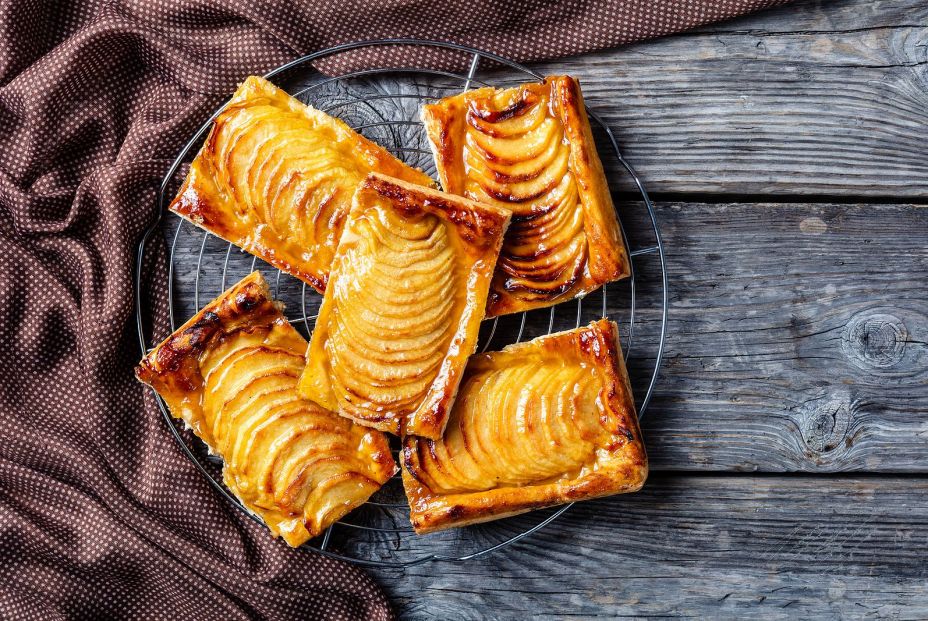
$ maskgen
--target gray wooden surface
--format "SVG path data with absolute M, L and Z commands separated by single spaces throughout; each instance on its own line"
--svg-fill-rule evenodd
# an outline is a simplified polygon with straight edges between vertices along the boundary
M 928 482 L 904 477 L 749 476 L 656 474 L 642 492 L 620 499 L 579 503 L 554 524 L 517 548 L 465 564 L 424 565 L 403 571 L 380 571 L 376 574 L 395 602 L 402 618 L 425 619 L 677 617 L 854 618 L 924 619 L 928 605 L 925 552 L 928 542 Z
M 643 426 L 653 474 L 641 493 L 579 504 L 541 532 L 507 549 L 464 563 L 430 563 L 403 570 L 373 570 L 403 619 L 482 619 L 659 617 L 928 619 L 928 208 L 928 5 L 924 0 L 805 2 L 662 40 L 536 65 L 536 71 L 579 76 L 590 107 L 603 116 L 654 196 L 667 252 L 671 304 L 664 366 Z M 191 228 L 178 237 L 175 282 L 198 283 L 201 304 L 252 269 L 252 259 L 210 238 L 203 249 L 204 270 L 196 271 L 202 236 Z M 639 400 L 647 384 L 659 328 L 657 262 L 649 255 L 637 259 L 639 308 L 630 371 Z M 384 127 L 380 120 L 415 116 L 418 100 L 384 97 L 367 106 L 332 110 L 379 142 L 423 147 L 421 132 Z M 424 553 L 436 545 L 463 546 L 524 528 L 540 518 L 530 515 L 436 539 L 403 536 L 402 544 Z M 649 245 L 645 213 L 625 175 L 609 174 L 634 248 Z M 319 299 L 285 276 L 276 291 L 294 317 L 313 314 Z M 383 81 L 352 86 L 377 93 L 454 91 L 460 84 L 438 80 L 411 85 Z M 625 322 L 629 297 L 624 284 L 610 289 L 609 314 Z M 336 549 L 373 550 L 385 541 L 334 538 Z M 526 337 L 546 331 L 549 315 L 545 312 L 529 315 Z M 555 328 L 573 327 L 575 311 L 570 305 L 555 316 Z M 189 288 L 176 301 L 183 320 L 194 307 Z M 491 346 L 501 347 L 514 326 L 502 324 Z M 496 84 L 519 78 L 513 72 L 486 73 Z M 595 314 L 595 300 L 584 305 L 584 322 Z M 413 162 L 434 173 L 429 156 Z M 329 92 L 323 100 L 336 103 L 344 93 Z
M 578 505 L 538 535 L 483 559 L 374 572 L 404 619 L 709 617 L 928 619 L 928 208 L 928 88 L 928 4 L 921 0 L 840 0 L 793 5 L 676 37 L 540 65 L 541 72 L 567 72 L 580 77 L 590 106 L 603 113 L 657 200 L 667 248 L 671 291 L 667 360 L 644 427 L 654 472 L 642 493 Z M 656 316 L 645 314 L 641 330 L 656 329 Z

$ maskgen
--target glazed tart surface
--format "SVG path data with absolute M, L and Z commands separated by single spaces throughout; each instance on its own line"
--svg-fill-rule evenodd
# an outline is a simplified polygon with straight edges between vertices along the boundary
M 403 481 L 409 501 L 413 527 L 420 533 L 492 520 L 547 506 L 637 490 L 643 485 L 649 469 L 614 323 L 605 319 L 579 329 L 550 335 L 490 353 L 474 355 L 468 365 L 443 438 L 439 441 L 422 438 L 406 438 L 402 451 Z
M 306 342 L 282 315 L 279 305 L 271 300 L 265 281 L 256 271 L 218 297 L 147 355 L 135 370 L 138 378 L 159 392 L 174 417 L 182 419 L 211 450 L 223 458 L 223 481 L 250 511 L 260 516 L 274 534 L 283 537 L 290 546 L 297 546 L 320 533 L 351 510 L 362 504 L 397 471 L 384 434 L 355 424 L 299 396 L 296 384 L 305 365 Z
M 505 239 L 490 292 L 487 314 L 493 316 L 548 306 L 582 295 L 629 274 L 628 258 L 601 163 L 594 143 L 578 82 L 569 76 L 554 76 L 543 81 L 504 90 L 485 88 L 469 91 L 423 107 L 422 115 L 444 190 L 513 211 L 513 218 Z
M 332 279 L 326 291 L 311 340 L 307 367 L 299 387 L 306 397 L 357 422 L 399 435 L 414 434 L 440 439 L 467 358 L 474 350 L 491 277 L 510 212 L 372 173 L 355 193 L 351 214 L 333 262 Z
M 400 162 L 383 148 L 351 130 L 345 123 L 298 101 L 264 79 L 254 76 L 247 78 L 213 122 L 213 126 L 170 209 L 199 226 L 306 282 L 320 292 L 324 291 L 330 267 L 355 187 L 372 170 L 428 186 L 434 183 L 427 175 Z

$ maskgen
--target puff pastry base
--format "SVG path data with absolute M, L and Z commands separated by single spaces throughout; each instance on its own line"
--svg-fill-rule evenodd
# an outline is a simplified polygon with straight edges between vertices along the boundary
M 474 351 L 492 274 L 510 212 L 373 173 L 360 185 L 354 197 L 352 210 L 334 259 L 329 286 L 326 291 L 311 340 L 306 370 L 299 384 L 304 396 L 359 423 L 399 435 L 413 434 L 440 439 L 468 356 Z
M 298 396 L 297 381 L 305 363 L 306 342 L 281 314 L 280 306 L 271 300 L 266 283 L 256 271 L 215 299 L 145 357 L 136 369 L 137 378 L 154 388 L 166 402 L 173 416 L 182 420 L 224 461 L 223 476 L 225 484 L 247 508 L 262 518 L 272 532 L 294 547 L 323 532 L 330 525 L 362 503 L 397 471 L 385 435 L 356 425 Z
M 383 148 L 350 129 L 345 123 L 298 101 L 262 78 L 253 76 L 246 79 L 217 118 L 170 209 L 199 226 L 306 282 L 318 291 L 324 291 L 330 267 L 355 187 L 372 170 L 424 185 L 434 184 L 427 175 L 400 162 Z
M 514 211 L 512 221 L 506 236 L 489 295 L 487 316 L 513 313 L 551 305 L 582 295 L 629 274 L 628 259 L 601 162 L 595 148 L 578 81 L 568 76 L 554 76 L 541 82 L 504 90 L 485 88 L 469 91 L 423 107 L 422 115 L 444 191 Z
M 506 347 L 502 351 L 472 356 L 468 365 L 443 438 L 439 441 L 410 437 L 403 442 L 402 475 L 410 506 L 412 525 L 418 534 L 493 520 L 552 505 L 639 490 L 649 470 L 614 322 L 602 320 L 585 327 Z

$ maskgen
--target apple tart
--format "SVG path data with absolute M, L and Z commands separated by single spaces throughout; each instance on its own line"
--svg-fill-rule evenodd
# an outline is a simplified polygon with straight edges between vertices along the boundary
M 310 344 L 306 370 L 300 381 L 300 391 L 308 398 L 359 423 L 399 435 L 413 434 L 440 439 L 467 359 L 474 350 L 496 259 L 510 216 L 508 211 L 372 173 L 357 189 L 350 215 L 332 265 L 331 279 L 324 296 Z
M 252 76 L 245 81 L 215 119 L 206 141 L 190 167 L 190 171 L 169 209 L 194 223 L 304 281 L 320 292 L 324 291 L 330 267 L 355 187 L 371 171 L 381 172 L 414 183 L 433 186 L 431 178 L 396 159 L 388 151 L 350 129 L 345 123 L 298 101 L 262 78 Z
M 273 533 L 295 547 L 314 537 L 368 498 L 397 471 L 385 435 L 355 424 L 299 396 L 296 385 L 305 364 L 306 342 L 282 315 L 280 305 L 271 300 L 266 283 L 256 271 L 214 300 L 145 357 L 135 371 L 138 378 L 159 392 L 175 418 L 182 419 L 211 450 L 223 457 L 223 481 L 250 511 L 261 517 Z
M 578 81 L 565 75 L 509 89 L 482 88 L 443 99 L 422 109 L 422 116 L 444 190 L 495 206 L 507 208 L 513 212 L 489 294 L 487 316 L 494 316 L 548 306 L 588 293 L 606 283 L 629 275 L 628 259 L 600 158 L 597 154 Z
M 603 319 L 581 328 L 506 347 L 502 351 L 476 355 L 470 358 L 442 440 L 412 437 L 405 439 L 402 452 L 403 482 L 409 500 L 411 520 L 417 534 L 492 520 L 551 505 L 639 490 L 649 470 L 614 322 Z

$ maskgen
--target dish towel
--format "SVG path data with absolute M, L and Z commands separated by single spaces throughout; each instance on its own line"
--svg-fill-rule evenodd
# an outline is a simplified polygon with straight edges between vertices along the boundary
M 147 619 L 387 619 L 393 616 L 384 594 L 361 569 L 303 550 L 291 550 L 216 495 L 176 447 L 148 389 L 135 382 L 131 371 L 140 356 L 134 321 L 133 265 L 139 237 L 156 216 L 156 187 L 182 144 L 247 74 L 261 73 L 304 54 L 349 40 L 410 36 L 465 43 L 524 61 L 571 54 L 669 33 L 781 3 L 777 0 L 474 1 L 356 0 L 259 2 L 254 0 L 60 0 L 55 2 L 6 0 L 0 4 L 0 386 L 0 619 L 142 618 Z M 163 251 L 146 268 L 148 284 L 160 294 L 145 303 L 160 334 L 165 333 L 166 276 Z M 353 61 L 381 65 L 388 49 Z

